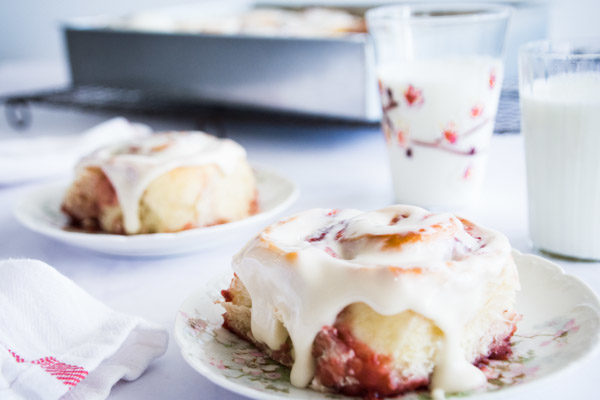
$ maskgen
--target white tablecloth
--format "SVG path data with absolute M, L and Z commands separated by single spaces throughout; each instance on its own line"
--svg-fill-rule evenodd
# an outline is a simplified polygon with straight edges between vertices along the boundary
M 105 256 L 72 247 L 47 239 L 20 226 L 12 215 L 11 208 L 17 199 L 31 189 L 31 185 L 0 187 L 0 259 L 10 257 L 28 257 L 40 259 L 52 265 L 109 306 L 124 312 L 139 315 L 169 328 L 171 332 L 177 309 L 186 297 L 214 275 L 229 270 L 230 257 L 243 245 L 242 241 L 231 242 L 198 254 L 174 258 L 134 259 Z M 315 207 L 375 209 L 391 203 L 392 193 L 383 138 L 376 128 L 328 126 L 288 123 L 271 124 L 267 121 L 235 121 L 226 123 L 227 134 L 246 147 L 251 161 L 272 167 L 296 182 L 301 191 L 300 198 L 289 212 Z M 482 197 L 478 205 L 460 212 L 463 216 L 506 233 L 515 248 L 524 252 L 532 252 L 527 233 L 526 195 L 522 137 L 518 136 L 495 136 L 492 141 L 489 167 Z M 179 350 L 172 337 L 167 354 L 159 360 L 137 381 L 117 384 L 110 399 L 238 399 L 242 398 L 209 382 L 190 368 L 179 354 Z M 537 385 L 526 386 L 510 397 L 516 399 L 533 399 L 594 398 L 600 369 L 600 355 L 581 364 L 578 368 Z M 26 135 L 75 131 L 92 125 L 109 116 L 86 116 L 71 112 L 38 112 L 34 110 L 34 126 Z M 558 261 L 568 273 L 575 274 L 600 294 L 600 264 Z M 189 121 L 161 121 L 153 119 L 145 121 L 156 127 L 193 128 Z M 17 136 L 2 119 L 0 123 L 0 138 Z M 0 92 L 8 85 L 6 76 L 0 78 Z

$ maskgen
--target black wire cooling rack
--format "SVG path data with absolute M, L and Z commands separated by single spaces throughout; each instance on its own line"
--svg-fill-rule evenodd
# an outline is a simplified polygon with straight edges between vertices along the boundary
M 283 121 L 333 124 L 368 125 L 374 126 L 378 124 L 361 121 L 352 121 L 261 110 L 246 109 L 204 104 L 175 97 L 163 92 L 133 89 L 95 86 L 71 86 L 45 91 L 0 97 L 0 102 L 5 104 L 5 116 L 12 127 L 16 129 L 26 129 L 31 123 L 33 115 L 30 105 L 39 105 L 77 109 L 90 112 L 111 112 L 130 115 L 183 117 L 193 119 L 200 128 L 210 124 L 214 133 L 225 135 L 223 121 L 230 117 L 263 118 L 279 122 Z M 518 90 L 509 88 L 502 91 L 495 126 L 495 133 L 518 133 L 520 129 L 520 120 Z
M 495 133 L 520 133 L 520 117 L 519 94 L 517 88 L 508 89 L 504 89 L 501 93 L 498 110 L 495 123 Z

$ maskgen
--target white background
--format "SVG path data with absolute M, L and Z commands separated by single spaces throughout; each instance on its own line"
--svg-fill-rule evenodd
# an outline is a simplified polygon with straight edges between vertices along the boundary
M 228 271 L 231 256 L 243 243 L 238 240 L 199 254 L 171 259 L 127 259 L 103 256 L 57 243 L 28 231 L 17 223 L 10 212 L 16 201 L 30 189 L 30 185 L 0 188 L 0 257 L 32 257 L 46 261 L 105 303 L 121 311 L 139 315 L 171 329 L 178 307 L 189 293 L 200 288 L 211 276 Z M 384 141 L 376 128 L 323 127 L 317 126 L 232 122 L 227 124 L 228 134 L 246 147 L 252 161 L 273 167 L 300 185 L 301 196 L 290 212 L 313 207 L 347 207 L 374 209 L 390 203 L 392 198 Z M 0 94 L 66 81 L 66 74 L 59 62 L 62 58 L 57 22 L 66 17 L 103 13 L 118 13 L 139 7 L 172 3 L 166 0 L 39 1 L 27 0 L 14 1 L 2 0 L 0 4 Z M 525 252 L 532 252 L 527 233 L 526 195 L 522 139 L 519 135 L 493 138 L 490 164 L 482 199 L 478 206 L 465 211 L 465 216 L 506 233 L 515 248 Z M 136 382 L 118 384 L 111 393 L 113 399 L 239 399 L 239 397 L 210 383 L 185 364 L 172 337 L 167 354 L 159 360 Z M 569 374 L 557 377 L 541 387 L 524 387 L 517 399 L 595 398 L 600 360 L 597 355 Z M 600 25 L 597 21 L 600 9 L 600 2 L 592 0 L 557 1 L 550 18 L 551 36 L 600 35 Z M 106 115 L 88 115 L 67 111 L 35 111 L 33 128 L 25 135 L 74 133 L 110 117 Z M 596 263 L 573 263 L 561 261 L 563 267 L 589 284 L 596 292 L 600 292 L 600 265 Z M 194 128 L 189 120 L 168 121 L 153 119 L 147 121 L 156 128 Z M 0 113 L 0 138 L 17 136 Z M 16 60 L 37 60 L 23 63 Z

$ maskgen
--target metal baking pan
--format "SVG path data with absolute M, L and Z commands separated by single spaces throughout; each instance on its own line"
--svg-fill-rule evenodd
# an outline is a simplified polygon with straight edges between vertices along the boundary
M 123 29 L 115 28 L 114 21 L 123 16 L 102 16 L 72 20 L 63 25 L 70 64 L 72 82 L 75 87 L 101 87 L 146 90 L 155 97 L 159 94 L 177 102 L 263 110 L 331 118 L 373 122 L 380 120 L 380 112 L 371 47 L 367 34 L 355 34 L 331 38 L 298 38 L 273 36 L 219 35 L 196 33 L 179 33 L 170 31 L 158 22 L 156 31 Z M 548 15 L 547 2 L 540 0 L 497 0 L 513 7 L 513 14 L 507 37 L 505 87 L 516 88 L 517 48 L 524 42 L 545 37 Z M 300 8 L 316 4 L 305 1 L 275 1 L 229 0 L 225 1 L 211 1 L 159 10 L 165 14 L 183 14 L 193 17 L 225 12 L 232 7 L 262 7 Z M 357 1 L 349 1 L 347 7 L 337 0 L 334 6 L 357 14 L 363 13 L 367 7 Z M 369 3 L 371 7 L 388 0 L 376 0 Z
M 332 38 L 259 36 L 139 31 L 115 28 L 110 25 L 111 17 L 97 17 L 69 21 L 63 25 L 67 46 L 72 82 L 74 86 L 96 86 L 137 89 L 163 93 L 168 96 L 193 103 L 222 105 L 354 120 L 377 121 L 380 116 L 379 101 L 377 96 L 371 50 L 367 34 L 354 34 Z M 196 4 L 194 13 L 204 4 Z

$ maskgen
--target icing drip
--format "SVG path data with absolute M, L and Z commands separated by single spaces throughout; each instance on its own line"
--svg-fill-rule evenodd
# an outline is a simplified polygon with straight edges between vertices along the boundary
M 101 168 L 113 186 L 122 209 L 124 228 L 127 234 L 135 234 L 140 230 L 139 209 L 140 199 L 151 182 L 162 175 L 176 168 L 186 166 L 196 166 L 212 164 L 218 166 L 223 174 L 230 174 L 240 160 L 245 159 L 246 152 L 240 145 L 229 139 L 220 139 L 201 132 L 168 132 L 152 134 L 147 133 L 139 140 L 125 142 L 102 148 L 82 159 L 78 165 L 79 169 L 93 166 Z
M 485 297 L 485 283 L 497 279 L 506 268 L 513 268 L 515 287 L 518 280 L 508 240 L 500 233 L 479 227 L 448 214 L 432 214 L 421 208 L 409 206 L 394 206 L 367 214 L 357 210 L 310 210 L 268 227 L 235 256 L 232 267 L 247 289 L 252 299 L 252 336 L 276 350 L 290 336 L 294 350 L 294 362 L 291 373 L 291 384 L 301 387 L 308 385 L 314 376 L 314 361 L 311 354 L 314 338 L 323 327 L 333 325 L 338 313 L 351 303 L 364 302 L 381 315 L 393 315 L 410 309 L 430 319 L 445 333 L 442 348 L 438 351 L 432 379 L 432 388 L 444 391 L 460 391 L 477 387 L 486 382 L 484 374 L 467 360 L 460 343 L 466 323 L 479 311 Z

